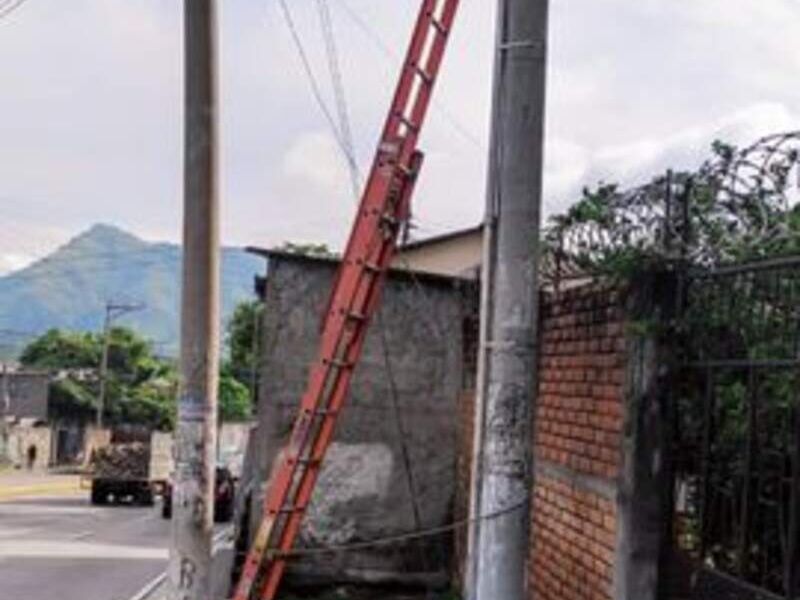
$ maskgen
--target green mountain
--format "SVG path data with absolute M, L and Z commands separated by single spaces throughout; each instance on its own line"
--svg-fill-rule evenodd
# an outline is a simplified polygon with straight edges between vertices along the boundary
M 30 335 L 55 327 L 77 330 L 100 330 L 103 324 L 106 301 L 144 304 L 144 309 L 121 317 L 119 323 L 132 327 L 153 341 L 159 354 L 176 355 L 178 346 L 181 260 L 181 247 L 167 243 L 150 243 L 113 226 L 95 225 L 46 257 L 24 269 L 0 278 L 0 353 L 9 356 L 19 349 Z M 227 319 L 238 302 L 254 298 L 254 277 L 264 272 L 264 261 L 235 248 L 224 248 L 222 256 L 222 294 L 223 320 Z

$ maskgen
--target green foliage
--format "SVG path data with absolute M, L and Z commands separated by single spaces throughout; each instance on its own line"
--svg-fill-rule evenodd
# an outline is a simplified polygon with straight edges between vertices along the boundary
M 770 136 L 743 150 L 719 141 L 713 143 L 711 156 L 697 172 L 680 172 L 658 177 L 639 187 L 623 191 L 615 184 L 600 183 L 597 187 L 584 189 L 581 199 L 563 214 L 552 217 L 545 232 L 546 267 L 558 273 L 611 276 L 629 280 L 646 271 L 667 269 L 678 263 L 700 266 L 747 261 L 797 254 L 800 250 L 800 209 L 795 202 L 797 193 L 793 177 L 800 169 L 800 134 Z
M 25 366 L 43 369 L 83 369 L 94 368 L 100 363 L 101 348 L 95 336 L 90 333 L 81 333 L 62 331 L 58 329 L 51 329 L 28 345 L 23 351 L 20 357 L 20 363 Z
M 173 428 L 176 420 L 176 402 L 179 379 L 175 366 L 172 362 L 155 356 L 149 343 L 131 329 L 117 327 L 110 331 L 109 356 L 104 417 L 111 424 L 140 424 L 156 429 L 167 430 Z M 92 420 L 96 415 L 99 392 L 99 367 L 102 355 L 103 335 L 96 333 L 78 333 L 53 329 L 31 342 L 22 352 L 21 363 L 24 367 L 48 370 L 58 374 L 50 389 L 50 410 L 54 418 L 68 420 Z M 219 391 L 219 417 L 221 421 L 241 421 L 251 418 L 253 404 L 248 387 L 236 379 L 231 365 L 225 365 L 220 376 Z M 259 309 L 256 305 L 243 306 L 232 332 L 232 353 L 247 366 L 253 359 L 250 347 L 253 331 L 244 331 L 244 325 L 248 319 L 243 316 Z
M 223 422 L 236 422 L 249 420 L 252 416 L 252 402 L 250 396 L 250 390 L 229 373 L 223 371 L 220 376 L 218 405 L 219 403 L 219 419 Z
M 274 249 L 289 253 L 312 257 L 323 258 L 336 258 L 338 255 L 334 252 L 325 243 L 296 243 L 287 241 Z
M 110 330 L 105 414 L 106 421 L 112 423 L 131 423 L 166 429 L 174 423 L 177 377 L 172 364 L 153 355 L 150 344 L 130 329 L 119 327 Z M 96 413 L 99 394 L 99 368 L 104 340 L 102 334 L 69 332 L 53 329 L 31 342 L 23 351 L 20 361 L 26 367 L 53 371 L 60 374 L 51 387 L 50 402 L 51 411 L 55 418 L 84 420 L 92 418 Z
M 257 338 L 260 332 L 260 325 L 263 315 L 263 304 L 258 301 L 241 302 L 234 310 L 233 314 L 226 327 L 226 340 L 229 362 L 225 367 L 241 384 L 250 387 L 253 374 L 259 365 L 260 345 Z

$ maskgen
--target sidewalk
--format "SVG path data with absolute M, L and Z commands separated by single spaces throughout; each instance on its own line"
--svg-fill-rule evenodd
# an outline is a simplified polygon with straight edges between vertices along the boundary
M 76 494 L 82 492 L 80 485 L 80 477 L 76 475 L 53 474 L 45 472 L 32 472 L 13 470 L 0 471 L 0 501 L 6 501 L 26 497 L 56 496 Z

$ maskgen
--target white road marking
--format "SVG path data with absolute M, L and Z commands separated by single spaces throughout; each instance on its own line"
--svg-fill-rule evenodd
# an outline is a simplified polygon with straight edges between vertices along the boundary
M 37 528 L 8 528 L 2 527 L 0 530 L 0 539 L 9 538 L 16 538 L 29 537 L 32 533 L 43 530 L 41 527 Z
M 0 516 L 9 515 L 62 515 L 79 514 L 84 515 L 98 513 L 101 509 L 90 508 L 83 506 L 58 506 L 17 503 L 0 503 Z
M 142 589 L 133 596 L 130 600 L 144 600 L 166 579 L 167 573 L 163 572 L 145 585 Z
M 81 532 L 71 535 L 70 538 L 72 540 L 80 540 L 88 538 L 93 536 L 96 533 L 93 531 L 83 531 L 85 532 Z
M 108 559 L 143 560 L 163 560 L 168 558 L 168 552 L 167 548 L 133 546 L 69 541 L 22 541 L 18 540 L 14 542 L 0 541 L 0 558 L 25 558 Z

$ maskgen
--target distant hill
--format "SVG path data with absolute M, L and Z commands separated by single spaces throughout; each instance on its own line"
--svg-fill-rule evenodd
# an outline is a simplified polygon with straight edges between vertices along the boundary
M 7 357 L 26 340 L 15 332 L 42 332 L 53 327 L 81 330 L 98 330 L 102 328 L 105 301 L 144 303 L 146 309 L 123 317 L 119 322 L 135 329 L 153 341 L 158 353 L 174 355 L 178 349 L 181 255 L 181 249 L 176 244 L 147 242 L 114 226 L 95 225 L 46 257 L 24 269 L 0 278 L 0 352 Z M 264 261 L 239 249 L 227 248 L 223 250 L 222 271 L 222 292 L 223 320 L 227 319 L 238 302 L 254 298 L 253 286 L 254 276 L 264 272 Z

